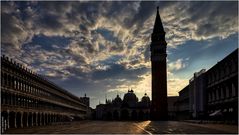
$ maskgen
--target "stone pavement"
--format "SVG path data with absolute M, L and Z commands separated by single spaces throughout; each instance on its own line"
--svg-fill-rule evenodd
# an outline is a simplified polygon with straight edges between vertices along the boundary
M 37 127 L 26 128 L 16 129 L 11 129 L 6 132 L 10 134 L 13 133 L 18 134 L 16 133 L 31 134 L 157 134 L 161 133 L 166 134 L 198 134 L 202 133 L 211 134 L 226 134 L 231 133 L 238 134 L 238 129 L 237 125 L 230 125 L 208 124 L 199 124 L 182 122 L 174 121 L 81 121 L 79 122 L 73 122 L 65 123 L 61 125 L 52 125 Z

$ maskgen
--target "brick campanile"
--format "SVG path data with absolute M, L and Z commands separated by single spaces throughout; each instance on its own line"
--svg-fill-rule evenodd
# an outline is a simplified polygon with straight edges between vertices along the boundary
M 166 52 L 166 48 L 167 44 L 165 40 L 165 33 L 161 20 L 158 9 L 158 7 L 157 6 L 157 11 L 156 18 L 152 35 L 151 36 L 151 43 L 150 48 L 151 54 L 151 58 L 152 78 L 152 93 L 151 114 L 151 120 L 167 120 L 168 113 L 167 96 L 167 65 L 166 59 L 167 55 Z

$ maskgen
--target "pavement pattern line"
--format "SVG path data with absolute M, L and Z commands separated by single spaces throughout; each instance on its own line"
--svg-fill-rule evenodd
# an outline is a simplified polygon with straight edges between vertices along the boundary
M 143 130 L 145 132 L 151 135 L 154 135 L 152 133 L 146 130 L 137 124 L 135 122 L 134 125 L 135 125 L 139 128 Z

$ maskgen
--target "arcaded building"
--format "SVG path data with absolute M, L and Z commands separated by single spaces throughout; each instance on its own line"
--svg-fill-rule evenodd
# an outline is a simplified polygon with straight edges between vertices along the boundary
M 112 101 L 108 100 L 106 100 L 106 104 L 100 104 L 96 106 L 96 119 L 101 120 L 144 120 L 149 119 L 150 115 L 150 98 L 149 98 L 146 93 L 139 102 L 138 99 L 133 90 L 128 90 L 128 91 L 124 96 L 122 100 L 119 96 L 118 94 Z
M 206 89 L 207 95 L 207 106 L 209 118 L 213 118 L 217 119 L 234 121 L 237 122 L 238 120 L 238 49 L 234 51 L 207 71 L 206 75 L 207 79 Z
M 189 84 L 183 89 L 179 93 L 179 97 L 175 105 L 177 109 L 177 119 L 203 119 L 224 121 L 228 121 L 234 123 L 238 123 L 238 49 L 234 51 L 207 71 L 204 68 L 200 71 L 195 73 L 193 77 L 190 79 Z
M 7 57 L 3 56 L 1 58 L 1 129 L 2 133 L 9 128 L 17 128 L 37 126 L 42 126 L 57 122 L 70 121 L 75 120 L 82 119 L 86 118 L 87 112 L 88 107 L 89 109 L 89 100 L 83 100 L 77 97 L 65 90 L 59 87 L 53 83 L 49 81 L 40 75 L 34 73 L 29 69 Z M 86 96 L 82 99 L 88 99 Z

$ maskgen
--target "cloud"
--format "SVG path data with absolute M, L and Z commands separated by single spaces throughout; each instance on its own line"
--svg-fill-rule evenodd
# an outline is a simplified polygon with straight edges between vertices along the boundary
M 217 37 L 225 38 L 237 32 L 238 32 L 238 13 L 237 15 L 238 6 L 237 2 L 181 2 L 177 2 L 167 8 L 164 8 L 160 11 L 162 20 L 165 25 L 166 33 L 166 38 L 170 47 L 175 47 L 184 43 L 189 40 L 205 40 Z M 230 10 L 227 8 L 230 7 Z
M 171 61 L 168 65 L 168 68 L 169 72 L 172 71 L 177 71 L 182 69 L 186 67 L 187 63 L 185 62 L 189 60 L 189 58 L 185 58 L 187 59 L 177 59 L 176 61 L 172 62 Z
M 238 2 L 152 2 L 140 1 L 132 2 L 119 1 L 89 2 L 2 2 L 1 9 L 2 7 L 1 18 L 2 22 L 1 26 L 1 49 L 2 53 L 19 60 L 26 65 L 33 68 L 37 72 L 46 76 L 65 87 L 69 88 L 73 87 L 68 81 L 74 82 L 79 81 L 78 85 L 84 86 L 91 91 L 95 91 L 96 87 L 103 91 L 118 89 L 122 90 L 130 86 L 134 87 L 139 94 L 143 94 L 145 90 L 150 89 L 150 47 L 150 38 L 156 13 L 156 8 L 159 4 L 160 14 L 166 33 L 166 40 L 168 44 L 168 52 L 169 56 L 168 73 L 171 82 L 180 83 L 184 84 L 185 78 L 177 77 L 175 73 L 187 68 L 188 60 L 182 57 L 172 58 L 176 54 L 172 54 L 172 50 L 191 41 L 211 40 L 216 38 L 225 39 L 238 32 Z M 176 91 L 173 87 L 173 83 L 170 83 L 169 90 Z M 74 86 L 75 89 L 81 86 Z M 203 45 L 208 47 L 208 44 Z M 90 84 L 91 81 L 94 85 Z

